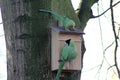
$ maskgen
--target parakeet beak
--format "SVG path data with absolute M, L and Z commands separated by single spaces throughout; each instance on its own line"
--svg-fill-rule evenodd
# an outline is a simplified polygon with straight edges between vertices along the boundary
M 69 39 L 64 42 L 69 45 L 71 40 L 72 39 Z

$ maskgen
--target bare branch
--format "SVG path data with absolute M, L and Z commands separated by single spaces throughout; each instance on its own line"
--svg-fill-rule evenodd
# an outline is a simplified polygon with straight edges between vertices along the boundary
M 113 0 L 110 0 L 110 7 L 111 13 L 112 25 L 114 34 L 115 44 L 114 55 L 115 67 L 116 67 L 119 79 L 120 79 L 120 73 L 117 62 L 117 53 L 118 45 L 117 38 L 118 40 L 115 28 L 114 19 L 113 6 L 112 7 Z M 119 0 L 119 2 L 120 2 L 120 1 Z
M 93 67 L 87 70 L 83 71 L 83 72 L 87 72 L 93 70 L 98 67 L 102 65 L 100 64 L 98 65 Z
M 111 47 L 114 43 L 114 40 L 111 44 L 104 49 L 104 54 L 106 50 Z
M 93 17 L 93 18 L 97 18 L 103 15 L 104 14 L 109 10 L 110 10 L 110 7 L 102 13 L 98 15 Z M 115 7 L 118 3 L 119 5 L 120 1 L 116 2 L 113 6 L 112 4 L 112 7 Z
M 3 22 L 0 22 L 0 24 L 3 24 Z
M 101 40 L 103 53 L 103 58 L 100 66 L 97 72 L 98 75 L 98 72 L 100 77 L 100 72 L 103 66 L 103 63 L 106 62 L 107 62 L 107 63 L 110 67 L 111 65 L 108 61 L 105 56 L 105 54 L 108 48 L 109 49 L 114 43 L 114 41 L 104 49 L 103 42 L 102 34 L 102 30 L 101 26 L 100 17 L 99 20 L 100 32 Z M 97 7 L 98 15 L 99 13 L 99 8 L 98 9 Z M 113 72 L 116 74 L 116 73 L 112 67 Z M 99 5 L 98 3 L 98 8 L 99 6 Z M 108 74 L 108 69 L 107 72 Z
M 113 65 L 112 65 L 106 70 L 108 70 L 115 66 L 115 64 Z

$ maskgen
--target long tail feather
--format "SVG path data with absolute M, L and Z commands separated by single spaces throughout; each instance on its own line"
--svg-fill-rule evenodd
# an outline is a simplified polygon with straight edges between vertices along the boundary
M 64 65 L 66 63 L 63 61 L 61 62 L 60 63 L 59 69 L 56 76 L 56 80 L 60 80 L 60 76 Z
M 42 12 L 47 12 L 52 14 L 55 18 L 61 22 L 63 22 L 64 18 L 60 15 L 50 10 L 42 9 L 38 10 Z

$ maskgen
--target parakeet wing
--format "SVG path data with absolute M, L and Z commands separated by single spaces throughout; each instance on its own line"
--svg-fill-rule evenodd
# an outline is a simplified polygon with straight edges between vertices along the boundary
M 67 60 L 68 54 L 69 54 L 69 50 L 70 50 L 68 45 L 65 45 L 63 49 L 62 48 L 61 57 L 62 60 Z
M 77 52 L 74 48 L 69 46 L 69 50 L 67 60 L 70 61 L 76 58 L 77 54 Z
M 77 56 L 77 52 L 73 47 L 69 46 L 66 45 L 63 49 L 61 55 L 61 60 L 68 61 L 72 60 L 73 59 Z
M 69 61 L 75 58 L 76 58 L 77 54 L 77 52 L 75 42 L 74 40 L 70 40 L 69 48 L 68 59 Z

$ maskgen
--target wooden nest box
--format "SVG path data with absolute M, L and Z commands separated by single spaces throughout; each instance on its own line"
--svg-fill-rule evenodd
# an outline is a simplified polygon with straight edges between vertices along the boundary
M 65 40 L 72 39 L 76 42 L 75 43 L 77 50 L 78 53 L 76 58 L 75 59 L 71 61 L 66 63 L 64 66 L 63 71 L 68 71 L 66 72 L 73 71 L 81 70 L 81 40 L 82 42 L 81 36 L 83 33 L 83 32 L 79 30 L 71 31 L 67 31 L 59 27 L 52 27 L 51 36 L 51 67 L 52 71 L 54 71 L 58 70 L 59 66 L 59 61 L 61 54 L 61 52 L 63 48 L 65 45 Z

